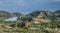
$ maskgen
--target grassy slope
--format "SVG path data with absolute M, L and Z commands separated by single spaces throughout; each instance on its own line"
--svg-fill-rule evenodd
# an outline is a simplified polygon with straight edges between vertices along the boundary
M 60 24 L 59 26 L 60 23 L 60 21 L 55 21 L 57 22 L 46 23 L 38 25 L 35 24 L 35 26 L 32 25 L 32 27 L 38 28 L 39 27 L 41 29 L 30 29 L 28 30 L 23 28 L 19 28 L 15 30 L 14 29 L 4 28 L 1 27 L 0 30 L 0 32 L 9 32 L 7 33 L 12 32 L 18 33 L 16 32 L 22 33 L 60 33 L 59 30 L 60 32 L 60 27 L 59 29 Z M 18 24 L 20 21 L 17 21 Z M 1 20 L 0 24 L 2 22 Z M 57 25 L 58 25 L 59 25 L 58 27 Z M 47 28 L 48 28 L 48 29 L 47 30 Z M 57 30 L 56 31 L 56 29 L 57 29 Z

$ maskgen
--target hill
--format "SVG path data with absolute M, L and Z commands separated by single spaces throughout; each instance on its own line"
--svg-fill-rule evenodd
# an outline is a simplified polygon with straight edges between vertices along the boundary
M 44 11 L 35 11 L 37 12 L 33 12 L 27 15 L 27 16 L 32 17 L 35 22 L 41 22 L 39 23 L 44 22 L 51 22 L 56 21 L 57 17 L 58 19 L 58 14 L 54 12 Z M 60 17 L 60 16 L 59 15 L 59 17 Z
M 55 12 L 43 11 L 36 11 L 26 15 L 24 15 L 18 12 L 12 13 L 7 12 L 5 11 L 1 11 L 0 9 L 0 20 L 4 20 L 4 19 L 16 16 L 18 16 L 18 20 L 25 20 L 29 18 L 33 18 L 34 21 L 45 22 L 50 22 L 54 21 L 58 18 L 60 18 L 60 10 L 55 11 Z
M 58 15 L 56 16 L 60 18 L 60 10 L 58 10 L 54 12 Z
M 20 16 L 24 14 L 22 14 L 17 12 L 13 13 L 5 12 L 7 11 L 1 11 L 0 9 L 0 20 L 4 20 L 4 19 L 16 16 Z
M 55 11 L 55 13 L 60 14 L 60 10 L 56 10 L 58 11 Z

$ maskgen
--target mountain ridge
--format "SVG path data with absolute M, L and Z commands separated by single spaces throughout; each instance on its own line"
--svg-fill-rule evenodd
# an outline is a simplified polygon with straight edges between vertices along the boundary
M 32 12 L 32 13 L 28 14 L 28 16 L 32 17 L 34 19 L 34 21 L 38 22 L 39 21 L 39 22 L 52 22 L 55 21 L 57 18 L 60 17 L 57 13 L 58 13 L 58 11 L 57 12 L 49 12 L 49 11 L 36 11 L 36 12 Z M 59 12 L 60 12 L 60 11 Z
M 60 17 L 60 13 L 59 15 L 60 10 L 58 10 L 54 12 L 46 11 L 37 11 L 30 13 L 26 15 L 24 15 L 18 12 L 11 13 L 4 11 L 0 11 L 0 17 L 2 17 L 3 19 L 12 17 L 17 16 L 19 17 L 18 20 L 21 19 L 19 20 L 23 19 L 21 20 L 29 18 L 34 18 L 47 19 L 53 20 L 56 19 L 58 17 Z M 5 18 L 3 18 L 4 16 Z M 38 18 L 38 16 L 39 16 L 39 17 Z

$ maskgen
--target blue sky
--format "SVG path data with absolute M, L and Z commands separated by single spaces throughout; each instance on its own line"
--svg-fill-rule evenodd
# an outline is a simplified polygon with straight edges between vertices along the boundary
M 10 12 L 19 12 L 25 14 L 27 14 L 34 11 L 41 10 L 46 10 L 53 11 L 60 10 L 60 0 L 0 0 L 0 10 L 4 10 Z

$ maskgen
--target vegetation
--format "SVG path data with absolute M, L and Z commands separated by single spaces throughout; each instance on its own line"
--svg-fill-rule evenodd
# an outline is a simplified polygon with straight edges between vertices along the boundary
M 17 29 L 12 28 L 11 30 L 10 28 L 2 28 L 0 27 L 0 30 L 3 30 L 4 32 L 14 32 L 17 33 L 17 32 L 21 32 L 21 33 L 56 33 L 56 31 L 59 32 L 60 29 L 60 21 L 56 21 L 56 22 L 43 23 L 38 25 L 38 24 L 32 24 L 31 28 L 39 28 L 39 29 L 29 29 L 28 31 L 27 29 L 24 28 L 17 28 Z M 58 29 L 55 31 L 56 27 Z M 51 29 L 51 31 L 49 30 L 48 29 Z M 10 22 L 12 22 L 11 20 Z M 16 21 L 18 23 L 18 21 Z M 3 21 L 0 21 L 3 22 Z M 49 28 L 47 29 L 47 28 Z M 9 22 L 8 22 L 9 23 Z M 1 31 L 2 32 L 2 31 Z
M 25 29 L 25 27 L 22 28 L 3 28 L 3 27 L 0 27 L 0 32 L 2 33 L 2 32 L 4 33 L 7 32 L 7 33 L 13 33 L 14 32 L 14 33 L 60 33 L 60 14 L 58 14 L 58 11 L 57 12 L 39 11 L 38 12 L 33 12 L 29 14 L 28 15 L 22 16 L 21 18 L 20 17 L 21 14 L 17 13 L 17 14 L 16 13 L 12 13 L 12 14 L 16 14 L 17 16 L 19 16 L 19 17 L 17 21 L 3 21 L 3 20 L 0 20 L 0 24 L 14 24 L 14 23 L 20 23 L 22 22 L 29 19 L 29 18 L 34 18 L 37 19 L 37 20 L 34 20 L 34 19 L 32 20 L 32 24 L 31 24 L 30 28 L 33 28 L 33 29 L 28 29 L 29 30 Z M 35 22 L 34 21 L 38 21 L 41 22 L 41 23 L 38 24 L 35 24 Z M 42 23 L 41 19 L 43 19 L 44 22 Z M 48 20 L 51 20 L 51 21 L 45 22 L 48 19 Z M 39 16 L 42 16 L 42 17 L 39 17 Z M 4 17 L 5 15 L 3 15 Z M 1 14 L 2 17 L 2 14 Z M 40 19 L 38 20 L 38 19 Z M 45 19 L 47 19 L 45 20 Z M 59 11 L 60 12 L 60 11 Z

